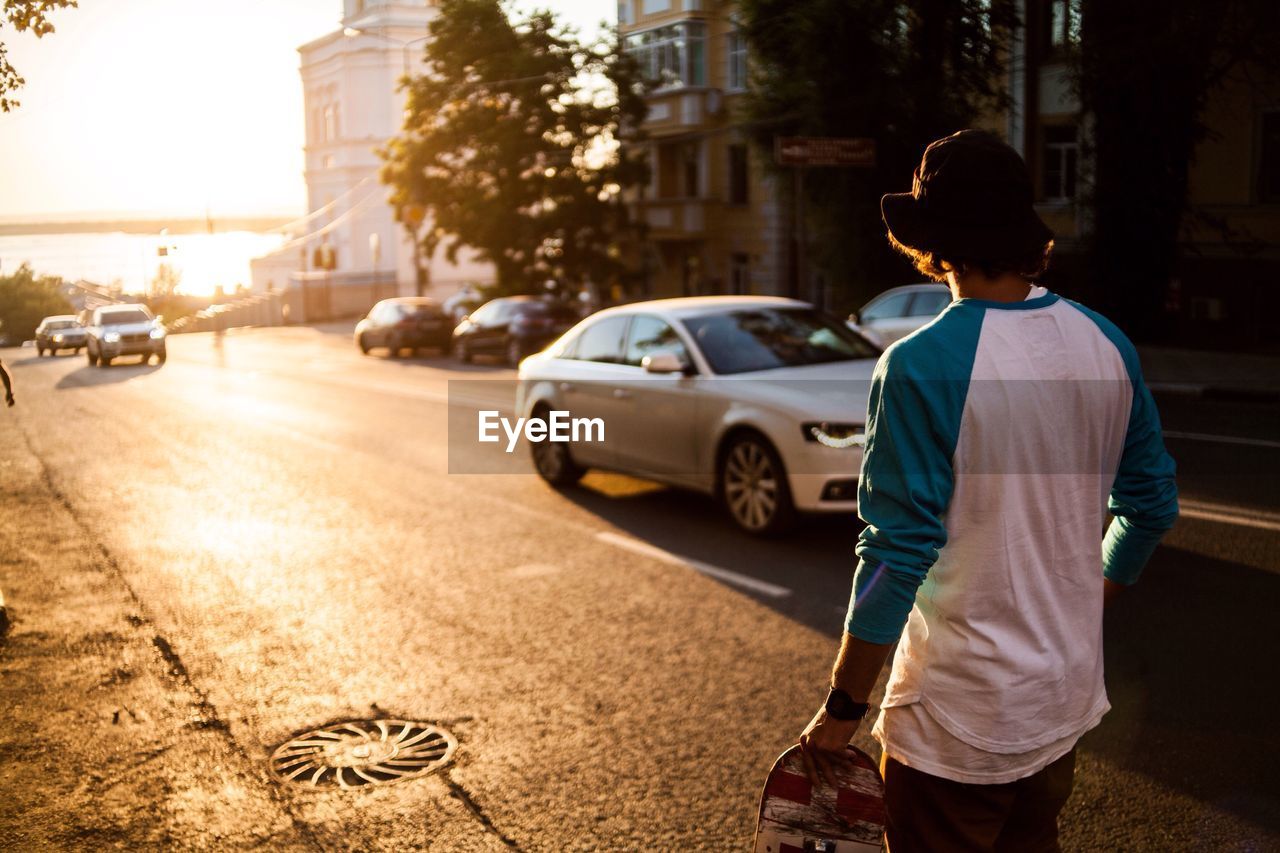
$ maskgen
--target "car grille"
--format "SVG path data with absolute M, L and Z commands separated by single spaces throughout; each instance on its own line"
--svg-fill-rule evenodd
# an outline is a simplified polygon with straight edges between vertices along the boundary
M 121 341 L 124 343 L 139 343 L 147 341 L 150 337 L 148 333 L 135 333 L 133 334 L 125 334 L 121 336 Z

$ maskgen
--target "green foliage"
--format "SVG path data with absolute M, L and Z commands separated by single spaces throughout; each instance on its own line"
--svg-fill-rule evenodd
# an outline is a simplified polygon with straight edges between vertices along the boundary
M 383 180 L 393 188 L 392 201 L 402 222 L 429 256 L 441 246 L 450 260 L 465 246 L 496 266 L 499 293 L 531 292 L 546 278 L 603 283 L 625 279 L 623 244 L 641 233 L 622 201 L 623 192 L 648 178 L 637 146 L 618 147 L 622 135 L 635 136 L 646 109 L 635 63 L 619 51 L 616 38 L 587 44 L 544 11 L 514 22 L 497 0 L 445 0 L 430 27 L 432 38 L 426 49 L 429 72 L 408 82 L 408 108 L 403 132 L 384 150 Z
M 920 277 L 887 247 L 878 204 L 883 193 L 909 190 L 913 170 L 928 142 L 968 126 L 984 111 L 1003 104 L 1003 47 L 1018 21 L 1015 0 L 741 0 L 741 22 L 751 50 L 752 84 L 742 115 L 768 162 L 773 163 L 774 137 L 795 135 L 869 137 L 877 143 L 877 165 L 870 169 L 811 169 L 805 187 L 810 261 L 830 275 L 837 303 L 850 306 L 891 285 Z
M 18 31 L 28 31 L 40 38 L 55 31 L 48 19 L 48 14 L 56 9 L 77 6 L 77 0 L 3 0 L 4 19 Z M 8 112 L 19 106 L 19 102 L 11 97 L 10 93 L 22 86 L 25 82 L 8 60 L 4 43 L 0 41 L 0 111 Z M 0 29 L 5 24 L 0 21 Z
M 0 277 L 0 335 L 8 338 L 11 346 L 33 338 L 35 329 L 45 316 L 73 313 L 73 308 L 58 289 L 63 282 L 61 278 L 50 276 L 36 276 L 28 264 L 23 264 L 12 274 Z
M 1086 187 L 1086 201 L 1093 213 L 1088 272 L 1099 306 L 1132 334 L 1144 338 L 1153 333 L 1168 282 L 1177 275 L 1180 236 L 1188 220 L 1188 176 L 1197 145 L 1212 134 L 1205 122 L 1205 109 L 1213 92 L 1228 78 L 1255 87 L 1261 101 L 1274 98 L 1280 67 L 1280 5 L 1273 0 L 1227 0 L 1211 4 L 1193 0 L 1129 0 L 1121 5 L 1109 0 L 1083 0 L 1077 80 L 1083 111 L 1091 117 L 1092 186 Z

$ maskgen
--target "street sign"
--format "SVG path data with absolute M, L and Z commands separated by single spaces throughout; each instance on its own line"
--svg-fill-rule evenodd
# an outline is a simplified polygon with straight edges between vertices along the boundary
M 875 139 L 858 137 L 776 137 L 775 142 L 775 158 L 778 165 L 787 166 L 834 166 L 873 167 L 876 161 Z

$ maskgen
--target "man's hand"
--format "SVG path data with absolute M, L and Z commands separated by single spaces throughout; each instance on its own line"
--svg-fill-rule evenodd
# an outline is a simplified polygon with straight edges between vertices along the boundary
M 861 721 L 840 721 L 829 716 L 824 706 L 820 708 L 799 738 L 802 759 L 809 779 L 816 786 L 823 781 L 832 786 L 837 785 L 836 768 L 850 766 L 851 761 L 845 749 L 860 726 Z

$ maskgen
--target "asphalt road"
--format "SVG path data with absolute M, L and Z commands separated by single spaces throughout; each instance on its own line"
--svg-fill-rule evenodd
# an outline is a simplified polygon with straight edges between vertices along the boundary
M 167 365 L 88 367 L 83 357 L 38 358 L 31 350 L 5 350 L 21 402 L 0 427 L 4 442 L 25 442 L 77 521 L 96 540 L 207 705 L 234 746 L 231 756 L 260 776 L 279 743 L 329 721 L 381 717 L 435 721 L 458 736 L 459 748 L 445 773 L 372 791 L 309 793 L 285 786 L 255 808 L 288 811 L 298 845 L 358 849 L 746 849 L 760 785 L 773 758 L 794 739 L 821 700 L 850 588 L 857 519 L 814 518 L 787 539 L 760 542 L 737 533 L 708 500 L 619 476 L 591 474 L 579 489 L 556 494 L 530 473 L 471 475 L 449 472 L 449 379 L 491 380 L 492 399 L 505 403 L 513 373 L 497 366 L 459 366 L 444 358 L 361 357 L 341 331 L 292 328 L 171 337 Z M 1136 589 L 1107 615 L 1108 682 L 1114 710 L 1082 743 L 1076 792 L 1063 821 L 1068 849 L 1273 849 L 1280 844 L 1275 620 L 1280 604 L 1280 409 L 1260 405 L 1161 400 L 1188 510 Z M 256 810 L 212 801 L 205 806 L 226 823 L 261 819 Z M 176 782 L 156 797 L 186 796 Z

